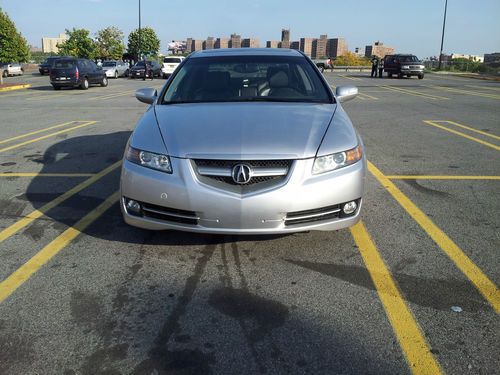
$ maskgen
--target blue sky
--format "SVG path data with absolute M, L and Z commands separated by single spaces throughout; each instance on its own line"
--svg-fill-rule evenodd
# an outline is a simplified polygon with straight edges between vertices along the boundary
M 444 0 L 375 0 L 371 1 L 361 0 L 316 0 L 312 1 L 296 0 L 215 0 L 211 1 L 197 0 L 142 0 L 142 24 L 155 28 L 162 43 L 161 50 L 166 51 L 166 43 L 172 40 L 184 40 L 188 37 L 204 39 L 208 36 L 223 37 L 235 32 L 245 37 L 258 37 L 263 47 L 266 40 L 279 40 L 282 27 L 291 28 L 291 40 L 297 40 L 301 37 L 316 37 L 324 33 L 331 37 L 346 37 L 350 51 L 378 40 L 396 48 L 398 52 L 410 52 L 422 57 L 428 57 L 439 53 L 444 5 Z M 41 36 L 56 36 L 67 28 L 86 28 L 93 33 L 102 28 L 112 25 L 119 27 L 126 35 L 137 26 L 138 0 L 0 0 L 0 7 L 9 14 L 30 44 L 41 46 Z M 449 53 L 483 54 L 500 51 L 500 0 L 449 0 L 444 52 Z

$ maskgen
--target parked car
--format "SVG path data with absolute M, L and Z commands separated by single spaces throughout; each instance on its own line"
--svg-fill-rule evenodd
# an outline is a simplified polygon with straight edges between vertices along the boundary
M 60 58 L 62 57 L 60 56 L 50 56 L 52 57 L 48 57 L 43 63 L 39 65 L 39 71 L 42 76 L 50 73 L 50 69 L 55 61 Z
M 107 77 L 111 77 L 116 78 L 123 76 L 123 77 L 127 77 L 129 73 L 129 67 L 128 63 L 126 63 L 120 60 L 120 61 L 111 60 L 109 61 L 104 61 L 102 64 L 102 68 L 104 71 Z
M 386 55 L 384 58 L 384 70 L 389 76 L 396 75 L 400 78 L 406 77 L 416 76 L 420 79 L 424 79 L 424 66 L 422 62 L 414 55 L 408 54 L 396 54 L 394 55 Z
M 93 61 L 87 59 L 73 58 L 62 58 L 55 61 L 50 71 L 50 82 L 56 91 L 63 87 L 79 87 L 84 90 L 88 89 L 91 84 L 98 84 L 103 87 L 107 87 L 108 83 L 107 77 L 102 68 L 98 67 Z
M 159 93 L 153 87 L 136 91 L 137 100 L 153 105 L 140 119 L 126 146 L 121 175 L 121 207 L 125 221 L 134 226 L 155 230 L 167 229 L 224 234 L 265 234 L 320 230 L 336 230 L 354 225 L 360 218 L 366 170 L 366 158 L 362 141 L 340 103 L 356 97 L 358 89 L 351 86 L 336 87 L 336 95 L 311 60 L 297 50 L 246 49 L 195 51 L 183 62 Z
M 182 56 L 177 56 L 173 57 L 165 57 L 163 60 L 162 72 L 163 78 L 167 78 L 171 75 L 184 59 L 184 57 Z
M 314 60 L 313 61 L 318 68 L 321 72 L 324 72 L 325 69 L 332 69 L 331 61 L 328 57 L 328 59 L 324 59 Z
M 130 74 L 128 75 L 132 78 L 142 78 L 144 77 L 145 65 L 144 61 L 138 61 L 130 70 Z M 162 73 L 161 67 L 157 62 L 153 60 L 154 61 L 147 61 L 147 63 L 149 67 L 148 71 L 152 71 L 153 77 L 161 77 Z M 147 77 L 151 76 L 148 73 Z
M 0 63 L 0 72 L 3 77 L 21 75 L 25 74 L 23 69 L 19 63 L 9 62 L 5 63 Z

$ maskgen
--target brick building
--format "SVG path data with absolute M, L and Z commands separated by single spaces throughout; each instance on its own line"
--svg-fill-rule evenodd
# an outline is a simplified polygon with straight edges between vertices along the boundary
M 333 39 L 328 39 L 326 46 L 326 56 L 335 58 L 336 57 L 343 56 L 347 53 L 348 49 L 347 41 L 343 38 L 331 38 Z
M 385 46 L 382 42 L 378 41 L 371 45 L 367 45 L 365 48 L 365 57 L 371 58 L 374 55 L 380 58 L 382 58 L 388 55 L 394 54 L 395 50 L 393 47 Z

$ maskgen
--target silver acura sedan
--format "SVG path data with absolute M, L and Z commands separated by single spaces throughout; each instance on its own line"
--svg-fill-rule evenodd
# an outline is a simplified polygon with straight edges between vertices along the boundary
M 134 226 L 155 230 L 169 229 L 186 231 L 227 234 L 270 234 L 318 230 L 337 230 L 354 225 L 360 218 L 366 166 L 363 143 L 340 103 L 356 97 L 358 88 L 348 86 L 338 87 L 334 95 L 327 82 L 309 58 L 297 51 L 284 49 L 243 49 L 199 50 L 185 59 L 160 92 L 150 88 L 137 90 L 136 99 L 151 105 L 139 122 L 130 138 L 125 151 L 121 176 L 121 207 L 125 221 Z

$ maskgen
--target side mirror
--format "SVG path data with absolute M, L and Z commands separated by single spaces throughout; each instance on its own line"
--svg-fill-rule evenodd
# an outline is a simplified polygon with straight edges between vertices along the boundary
M 358 94 L 358 88 L 354 86 L 340 86 L 336 88 L 336 97 L 341 103 L 354 99 Z
M 153 104 L 157 97 L 157 93 L 156 89 L 152 88 L 144 88 L 136 91 L 135 94 L 136 98 L 141 102 L 148 104 Z

